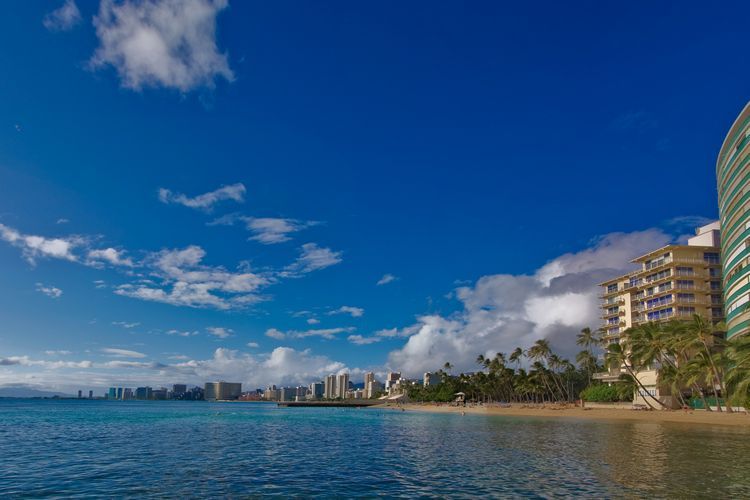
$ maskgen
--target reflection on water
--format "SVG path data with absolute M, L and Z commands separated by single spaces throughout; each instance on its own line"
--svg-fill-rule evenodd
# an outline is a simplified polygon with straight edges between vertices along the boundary
M 368 409 L 282 409 L 262 404 L 220 404 L 169 402 L 38 401 L 0 401 L 0 495 L 33 496 L 201 497 L 258 495 L 342 497 L 371 496 L 435 497 L 518 496 L 575 496 L 605 498 L 750 496 L 750 429 L 641 422 L 610 422 L 434 414 Z

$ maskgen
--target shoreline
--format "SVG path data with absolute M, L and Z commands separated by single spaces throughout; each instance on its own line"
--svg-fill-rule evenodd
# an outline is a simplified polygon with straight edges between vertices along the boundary
M 583 408 L 571 406 L 545 405 L 536 406 L 523 404 L 514 404 L 508 408 L 496 405 L 468 406 L 464 407 L 450 406 L 445 405 L 408 403 L 400 406 L 387 404 L 373 407 L 387 409 L 436 413 L 445 413 L 492 416 L 558 418 L 563 418 L 605 421 L 662 422 L 690 424 L 717 425 L 750 428 L 750 415 L 744 413 L 707 412 L 703 410 L 691 410 L 687 412 L 676 410 L 641 411 L 617 408 Z

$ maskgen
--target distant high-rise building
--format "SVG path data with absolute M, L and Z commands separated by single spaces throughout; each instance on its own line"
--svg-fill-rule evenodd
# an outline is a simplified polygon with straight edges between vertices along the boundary
M 385 384 L 385 388 L 388 393 L 392 392 L 391 391 L 391 386 L 396 384 L 400 379 L 402 375 L 398 372 L 389 372 L 386 379 Z
M 750 205 L 748 201 L 748 186 L 750 182 L 750 162 L 748 158 L 750 154 L 750 102 L 741 112 L 727 133 L 717 158 L 716 171 L 720 220 L 722 230 L 723 280 L 724 303 L 727 329 L 727 338 L 750 334 Z
M 204 395 L 205 399 L 210 401 L 223 400 L 234 400 L 238 399 L 242 392 L 241 383 L 223 382 L 209 382 L 204 385 Z
M 336 396 L 336 375 L 327 375 L 324 381 L 324 399 L 334 399 Z
M 367 381 L 364 391 L 364 397 L 368 399 L 372 399 L 379 393 L 383 390 L 383 385 L 379 381 L 375 380 Z
M 117 397 L 117 389 L 114 387 L 110 387 L 107 394 L 107 398 L 110 399 L 116 399 Z
M 279 399 L 279 392 L 275 385 L 270 385 L 265 391 L 262 398 L 268 401 L 278 401 Z
M 309 389 L 309 393 L 308 395 L 310 399 L 318 399 L 324 397 L 325 385 L 323 382 L 315 382 L 310 384 Z
M 172 389 L 173 397 L 182 397 L 187 391 L 187 386 L 184 384 L 174 384 Z
M 121 387 L 117 388 L 117 395 L 116 399 L 121 400 L 123 399 L 123 389 L 124 388 Z
M 291 401 L 295 401 L 297 393 L 296 388 L 284 387 L 279 390 L 279 396 L 278 400 L 281 401 L 287 402 Z
M 89 399 L 93 399 L 93 390 L 89 390 L 88 397 Z
M 166 388 L 159 388 L 161 389 L 156 389 L 152 390 L 151 397 L 150 399 L 157 400 L 166 400 L 167 398 L 167 392 L 168 392 Z
M 82 390 L 78 390 L 78 398 L 81 399 L 82 397 Z
M 344 399 L 346 395 L 349 388 L 349 373 L 339 374 L 336 381 L 336 397 Z
M 123 392 L 123 400 L 132 400 L 134 399 L 133 390 L 130 388 L 125 388 Z
M 136 388 L 135 393 L 135 399 L 140 400 L 147 400 L 151 399 L 152 388 L 147 386 L 148 387 L 140 387 Z

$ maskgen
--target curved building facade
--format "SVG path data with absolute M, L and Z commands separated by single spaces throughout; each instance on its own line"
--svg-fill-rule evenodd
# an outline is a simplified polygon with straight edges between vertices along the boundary
M 724 302 L 728 338 L 750 333 L 750 103 L 748 103 L 737 118 L 727 134 L 718 157 L 716 169 L 721 231 Z

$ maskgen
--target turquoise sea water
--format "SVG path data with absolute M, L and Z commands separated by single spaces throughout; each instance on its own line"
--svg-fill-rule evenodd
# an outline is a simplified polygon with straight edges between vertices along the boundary
M 75 400 L 0 400 L 0 495 L 14 497 L 228 497 L 287 496 L 310 497 L 460 497 L 495 496 L 634 498 L 647 496 L 678 498 L 713 497 L 750 498 L 750 428 L 704 427 L 662 423 L 596 422 L 579 420 L 448 415 L 373 409 L 295 409 L 260 403 L 118 402 Z

